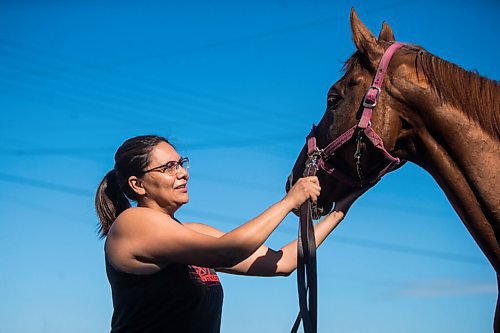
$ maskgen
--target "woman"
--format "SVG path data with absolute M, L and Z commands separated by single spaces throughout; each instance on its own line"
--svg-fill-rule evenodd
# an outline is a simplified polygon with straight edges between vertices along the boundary
M 223 297 L 222 288 L 214 270 L 237 274 L 267 276 L 289 275 L 297 266 L 296 240 L 276 251 L 262 245 L 290 211 L 298 208 L 308 199 L 315 201 L 321 192 L 317 177 L 307 177 L 299 180 L 284 198 L 255 218 L 227 233 L 201 223 L 181 223 L 175 217 L 175 212 L 188 201 L 188 159 L 180 157 L 176 150 L 165 138 L 158 136 L 138 136 L 125 141 L 115 154 L 115 167 L 102 180 L 96 194 L 95 203 L 100 222 L 100 234 L 106 238 L 105 248 L 106 268 L 112 290 L 114 309 L 112 321 L 112 332 L 219 332 Z M 336 209 L 315 227 L 317 247 L 342 219 L 347 209 L 357 196 L 352 196 L 342 201 L 343 209 L 337 204 Z M 130 207 L 129 199 L 137 202 L 137 207 Z

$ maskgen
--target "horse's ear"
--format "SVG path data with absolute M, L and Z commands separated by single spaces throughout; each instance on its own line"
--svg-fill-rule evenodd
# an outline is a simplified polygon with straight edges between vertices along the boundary
M 383 48 L 378 44 L 376 39 L 372 32 L 364 25 L 358 17 L 353 7 L 350 15 L 350 22 L 352 34 L 352 38 L 354 43 L 356 47 L 360 52 L 368 57 L 371 63 L 375 62 L 382 56 L 383 52 Z
M 388 24 L 384 21 L 382 25 L 382 27 L 378 37 L 378 41 L 393 42 L 395 41 L 395 38 L 392 30 Z

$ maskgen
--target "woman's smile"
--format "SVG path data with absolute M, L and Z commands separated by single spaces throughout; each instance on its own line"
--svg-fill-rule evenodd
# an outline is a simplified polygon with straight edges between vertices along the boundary
M 174 190 L 179 191 L 185 193 L 187 193 L 187 182 L 185 182 L 181 184 L 174 187 Z

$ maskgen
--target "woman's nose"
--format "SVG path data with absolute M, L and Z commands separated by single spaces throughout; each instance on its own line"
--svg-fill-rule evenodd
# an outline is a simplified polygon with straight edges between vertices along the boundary
M 177 172 L 177 178 L 181 179 L 184 178 L 189 178 L 189 173 L 187 169 L 182 166 L 179 165 Z

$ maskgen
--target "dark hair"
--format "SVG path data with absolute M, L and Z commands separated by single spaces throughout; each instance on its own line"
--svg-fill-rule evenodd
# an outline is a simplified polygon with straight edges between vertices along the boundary
M 130 176 L 140 176 L 149 164 L 149 156 L 154 147 L 163 142 L 170 143 L 167 139 L 161 136 L 153 135 L 146 135 L 131 138 L 125 141 L 118 149 L 115 154 L 115 163 L 114 168 L 105 175 L 98 187 L 95 197 L 95 208 L 100 221 L 98 231 L 101 237 L 105 237 L 114 221 L 119 214 L 131 206 L 128 199 L 137 201 L 137 194 L 129 187 L 128 180 Z

